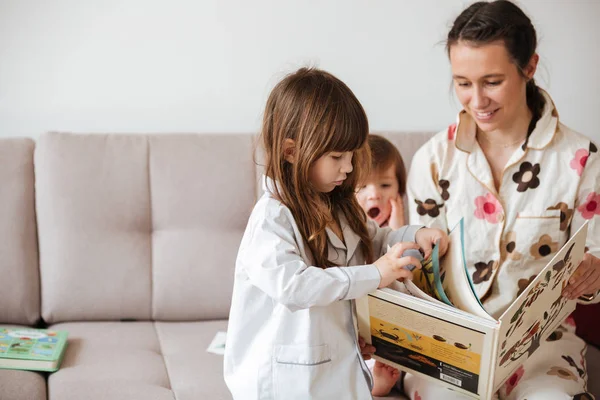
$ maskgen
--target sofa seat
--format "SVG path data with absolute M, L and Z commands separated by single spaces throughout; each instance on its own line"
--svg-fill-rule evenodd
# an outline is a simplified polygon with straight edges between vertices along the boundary
M 69 331 L 69 342 L 61 369 L 48 377 L 48 399 L 73 400 L 99 400 L 103 399 L 120 400 L 164 400 L 231 399 L 223 380 L 223 356 L 205 352 L 217 331 L 226 330 L 227 321 L 204 321 L 200 322 L 79 322 L 54 324 L 51 329 Z

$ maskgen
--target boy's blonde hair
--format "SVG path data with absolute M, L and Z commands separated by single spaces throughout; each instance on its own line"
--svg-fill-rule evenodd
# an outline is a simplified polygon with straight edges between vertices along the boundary
M 362 106 L 349 88 L 333 75 L 319 69 L 302 68 L 281 80 L 271 92 L 267 102 L 262 125 L 261 138 L 265 153 L 265 174 L 276 181 L 275 196 L 290 209 L 298 226 L 303 239 L 311 251 L 316 266 L 325 268 L 336 264 L 328 259 L 327 235 L 325 230 L 332 217 L 338 219 L 338 212 L 344 215 L 350 227 L 361 239 L 361 246 L 368 264 L 373 261 L 372 244 L 367 231 L 366 218 L 354 195 L 357 183 L 367 171 L 370 164 L 370 154 L 367 140 L 369 128 L 367 118 Z M 309 169 L 320 157 L 334 151 L 338 152 L 355 151 L 352 162 L 353 170 L 342 184 L 329 193 L 321 193 L 309 183 Z M 293 164 L 285 160 L 284 141 L 291 138 L 295 143 Z M 330 212 L 323 210 L 322 204 L 326 206 Z
M 405 166 L 402 158 L 397 148 L 387 139 L 378 135 L 371 134 L 368 141 L 371 152 L 371 172 L 382 172 L 386 170 L 391 166 L 394 165 L 396 178 L 399 186 L 398 190 L 400 195 L 404 195 L 406 191 L 406 184 L 407 176 Z

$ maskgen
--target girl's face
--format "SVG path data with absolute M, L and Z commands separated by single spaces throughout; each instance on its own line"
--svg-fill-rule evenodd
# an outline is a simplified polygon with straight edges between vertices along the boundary
M 391 200 L 399 196 L 399 187 L 395 172 L 397 167 L 393 164 L 386 169 L 381 171 L 372 171 L 366 182 L 360 186 L 356 196 L 360 205 L 370 219 L 373 219 L 380 227 L 390 218 L 391 212 Z
M 523 77 L 516 66 L 511 60 L 503 41 L 498 41 L 483 45 L 475 46 L 466 42 L 460 41 L 450 47 L 450 59 L 455 90 L 458 98 L 467 113 L 471 115 L 481 130 L 487 133 L 498 130 L 502 131 L 510 129 L 514 121 L 527 112 L 526 93 L 526 85 L 527 79 Z M 523 72 L 530 78 L 535 72 L 537 57 L 532 57 L 532 60 Z
M 349 173 L 353 171 L 352 159 L 353 157 L 353 152 L 331 152 L 322 156 L 313 163 L 309 170 L 309 179 L 311 183 L 319 192 L 326 193 L 331 192 L 336 186 L 340 186 L 344 181 Z

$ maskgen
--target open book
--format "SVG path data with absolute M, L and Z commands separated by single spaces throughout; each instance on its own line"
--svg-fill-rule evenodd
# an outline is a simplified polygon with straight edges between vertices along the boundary
M 440 260 L 435 247 L 430 260 L 423 261 L 421 271 L 416 270 L 412 281 L 396 282 L 389 287 L 380 289 L 356 301 L 360 335 L 377 349 L 373 358 L 421 377 L 435 380 L 455 390 L 475 398 L 489 399 L 523 362 L 533 354 L 575 308 L 577 301 L 564 299 L 561 294 L 569 279 L 583 258 L 587 233 L 587 223 L 580 228 L 500 317 L 496 320 L 486 312 L 476 294 L 466 268 L 464 249 L 463 220 L 449 234 L 450 244 L 446 255 Z

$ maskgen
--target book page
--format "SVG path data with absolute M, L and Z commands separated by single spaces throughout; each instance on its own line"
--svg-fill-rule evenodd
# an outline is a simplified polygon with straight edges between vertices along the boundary
M 444 304 L 440 306 L 417 299 L 401 293 L 393 294 L 389 290 L 380 290 L 358 301 L 359 329 L 365 340 L 376 347 L 374 358 L 400 369 L 435 380 L 471 396 L 487 392 L 491 355 L 494 348 L 494 331 L 497 327 L 497 323 L 472 316 Z
M 580 263 L 583 258 L 587 233 L 587 221 L 558 252 L 547 265 L 504 313 L 500 318 L 501 323 L 498 358 L 496 362 L 495 388 L 499 387 L 513 372 L 543 344 L 545 340 L 564 320 L 575 308 L 577 302 L 562 297 L 562 291 L 569 279 Z
M 463 219 L 462 219 L 449 234 L 449 243 L 448 250 L 444 257 L 440 260 L 440 266 L 441 270 L 445 271 L 445 278 L 442 284 L 445 293 L 450 301 L 455 307 L 483 318 L 493 320 L 493 318 L 486 312 L 474 291 L 472 283 L 468 274 L 464 253 L 464 246 Z

